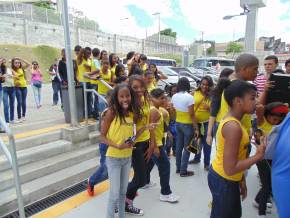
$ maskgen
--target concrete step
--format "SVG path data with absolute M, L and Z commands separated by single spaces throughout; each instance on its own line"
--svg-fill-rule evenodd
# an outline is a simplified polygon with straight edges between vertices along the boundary
M 57 130 L 55 131 L 44 133 L 40 135 L 34 135 L 32 136 L 19 139 L 16 139 L 16 150 L 21 150 L 44 144 L 46 144 L 55 141 L 60 140 L 62 135 L 61 132 L 61 130 Z
M 93 145 L 94 144 L 98 144 L 100 140 L 100 132 L 98 131 L 93 131 L 89 133 L 89 139 L 91 144 Z
M 97 157 L 84 161 L 80 163 L 45 176 L 31 181 L 22 185 L 22 191 L 24 198 L 25 205 L 27 205 L 38 200 L 64 189 L 67 187 L 82 181 L 92 174 L 96 169 L 99 163 L 99 159 L 100 158 Z M 0 193 L 0 217 L 16 209 L 17 208 L 17 204 L 15 188 L 14 187 Z
M 25 183 L 49 174 L 78 163 L 95 157 L 98 155 L 98 146 L 96 145 L 91 146 L 69 152 L 55 156 L 49 158 L 24 165 L 19 168 L 21 183 Z M 13 173 L 11 169 L 1 172 L 0 173 L 0 191 L 5 190 L 14 186 L 14 178 Z
M 68 141 L 62 140 L 58 140 L 56 141 L 41 145 L 18 151 L 17 150 L 18 164 L 19 166 L 30 163 L 36 161 L 45 159 L 49 157 L 70 151 L 72 148 L 72 144 Z M 10 168 L 10 164 L 6 157 L 7 156 L 1 155 L 0 158 L 0 172 L 6 170 Z

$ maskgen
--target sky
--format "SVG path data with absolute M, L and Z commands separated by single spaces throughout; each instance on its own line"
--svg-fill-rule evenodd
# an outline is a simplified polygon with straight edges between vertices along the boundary
M 183 45 L 187 45 L 191 43 L 195 40 L 200 40 L 203 34 L 204 40 L 214 40 L 217 42 L 226 42 L 239 39 L 245 35 L 246 16 L 235 17 L 229 20 L 223 20 L 223 16 L 239 14 L 243 11 L 240 5 L 240 0 L 104 0 L 100 1 L 82 0 L 68 0 L 69 7 L 73 7 L 83 11 L 85 15 L 89 18 L 97 21 L 102 31 L 112 33 L 126 35 L 141 38 L 145 38 L 147 33 L 148 36 L 158 32 L 158 15 L 151 15 L 157 12 L 160 12 L 160 23 L 161 29 L 170 28 L 177 33 L 177 43 Z M 280 38 L 284 41 L 290 43 L 290 0 L 266 0 L 267 6 L 259 9 L 258 16 L 258 37 L 263 36 Z

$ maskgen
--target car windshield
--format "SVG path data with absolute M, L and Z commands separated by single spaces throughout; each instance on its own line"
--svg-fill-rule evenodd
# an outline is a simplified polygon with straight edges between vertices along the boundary
M 168 76 L 177 76 L 177 74 L 175 72 L 168 68 L 164 67 L 161 67 L 158 69 Z

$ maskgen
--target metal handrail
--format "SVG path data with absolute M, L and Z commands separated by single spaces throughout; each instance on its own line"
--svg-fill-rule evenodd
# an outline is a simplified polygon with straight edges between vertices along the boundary
M 9 141 L 9 148 L 0 137 L 0 147 L 4 152 L 4 153 L 8 160 L 12 168 L 14 176 L 16 192 L 17 196 L 18 207 L 20 218 L 25 218 L 24 204 L 23 199 L 21 187 L 19 172 L 17 157 L 16 151 L 15 138 L 11 130 L 3 119 L 4 118 L 0 117 L 0 121 L 1 125 L 4 129 L 8 137 Z
M 87 126 L 88 122 L 88 115 L 87 98 L 87 93 L 90 92 L 94 93 L 96 95 L 103 101 L 108 105 L 108 103 L 106 99 L 100 94 L 95 90 L 93 89 L 87 89 L 86 83 L 85 82 L 83 87 L 84 89 L 84 96 L 85 112 L 85 121 Z M 100 82 L 110 89 L 113 89 L 113 87 L 111 86 L 102 79 L 99 79 Z

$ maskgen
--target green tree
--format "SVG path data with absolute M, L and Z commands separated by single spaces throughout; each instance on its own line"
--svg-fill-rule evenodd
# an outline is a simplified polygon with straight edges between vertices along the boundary
M 160 32 L 161 36 L 162 35 L 170 36 L 176 39 L 177 33 L 172 31 L 172 29 L 170 28 L 166 28 L 168 29 L 165 29 L 161 31 Z
M 234 57 L 234 54 L 242 52 L 243 47 L 242 45 L 235 42 L 230 42 L 227 46 L 226 50 L 226 54 L 232 53 Z
M 40 1 L 35 3 L 32 5 L 39 7 L 47 9 L 53 9 L 54 11 L 54 8 L 51 3 L 50 3 L 47 1 Z
M 206 54 L 210 56 L 215 55 L 215 53 L 216 53 L 214 48 L 213 47 L 209 47 L 206 51 Z

